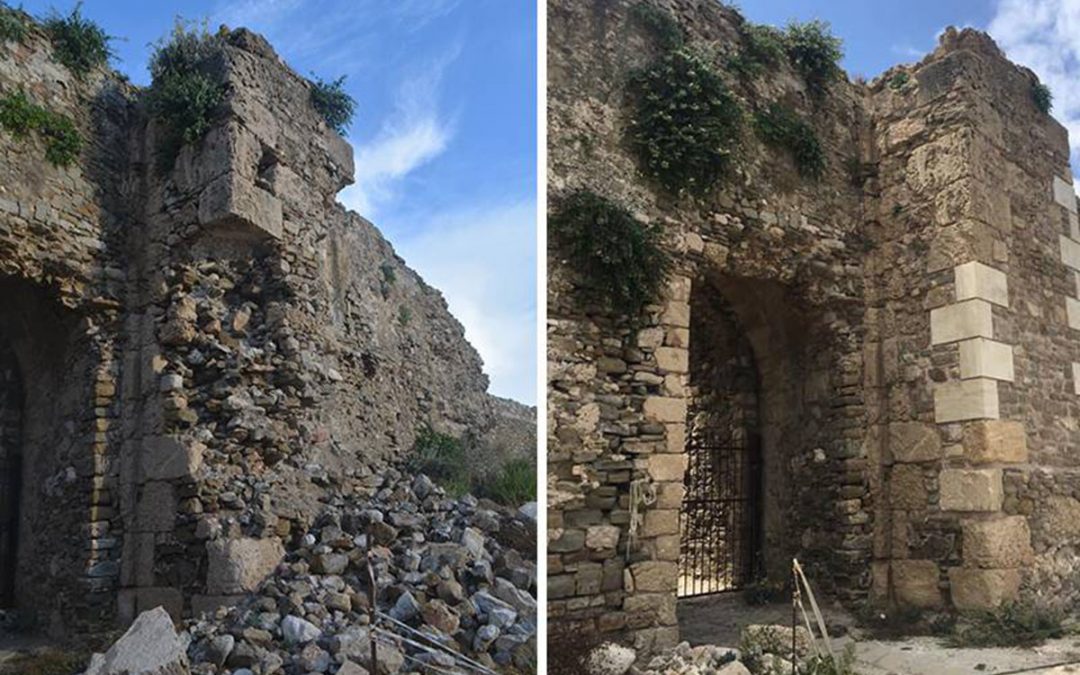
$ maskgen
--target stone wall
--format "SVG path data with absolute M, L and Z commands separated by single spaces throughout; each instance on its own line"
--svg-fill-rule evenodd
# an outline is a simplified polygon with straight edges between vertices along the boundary
M 321 512 L 324 487 L 363 493 L 378 483 L 374 473 L 411 449 L 416 430 L 426 423 L 448 433 L 485 435 L 496 418 L 481 363 L 440 294 L 406 266 L 372 224 L 334 202 L 336 193 L 353 180 L 352 150 L 310 107 L 308 82 L 284 65 L 263 38 L 242 29 L 228 33 L 219 68 L 228 93 L 214 127 L 198 142 L 184 146 L 170 169 L 159 161 L 160 124 L 148 116 L 136 90 L 105 69 L 78 79 L 53 60 L 45 34 L 33 28 L 24 42 L 0 44 L 0 94 L 22 88 L 34 102 L 73 118 L 86 144 L 80 160 L 66 169 L 46 163 L 39 139 L 0 136 L 0 333 L 15 352 L 26 386 L 17 609 L 57 634 L 102 629 L 162 603 L 175 617 L 231 602 L 273 569 L 285 548 Z
M 894 68 L 869 84 L 835 81 L 819 102 L 786 63 L 751 81 L 723 70 L 738 45 L 739 14 L 714 2 L 679 0 L 652 3 L 676 17 L 691 45 L 710 55 L 745 110 L 782 100 L 810 121 L 827 156 L 827 170 L 818 181 L 800 178 L 789 158 L 744 133 L 734 173 L 704 198 L 674 198 L 642 177 L 626 144 L 628 76 L 657 54 L 656 40 L 634 15 L 632 1 L 549 2 L 549 200 L 585 188 L 622 204 L 643 220 L 661 224 L 677 265 L 664 296 L 631 322 L 583 304 L 573 290 L 580 281 L 551 251 L 549 267 L 549 613 L 582 641 L 619 636 L 646 650 L 676 641 L 675 598 L 688 405 L 687 372 L 696 369 L 695 327 L 711 325 L 691 313 L 708 310 L 699 293 L 719 295 L 732 309 L 751 347 L 758 372 L 765 487 L 763 569 L 769 581 L 786 581 L 792 555 L 802 560 L 815 587 L 842 600 L 954 610 L 992 608 L 1033 592 L 1070 603 L 1078 599 L 1071 575 L 1077 538 L 1067 524 L 1077 509 L 1074 476 L 1076 346 L 1078 237 L 1065 130 L 1032 103 L 1033 74 L 1007 61 L 987 35 L 947 29 L 937 50 L 917 64 Z M 729 392 L 714 405 L 729 406 L 739 392 Z

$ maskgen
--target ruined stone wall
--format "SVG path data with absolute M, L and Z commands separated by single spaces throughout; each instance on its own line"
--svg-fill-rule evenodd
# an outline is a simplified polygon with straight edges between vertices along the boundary
M 815 105 L 798 75 L 784 68 L 752 83 L 732 80 L 729 84 L 745 104 L 782 99 L 810 118 L 828 157 L 826 175 L 817 183 L 802 180 L 789 157 L 760 144 L 747 129 L 736 175 L 702 200 L 676 199 L 641 178 L 623 140 L 628 118 L 627 77 L 659 52 L 654 37 L 631 15 L 632 2 L 549 2 L 549 200 L 584 187 L 625 205 L 645 221 L 661 223 L 678 265 L 661 302 L 647 307 L 636 328 L 596 307 L 584 307 L 573 292 L 575 279 L 552 250 L 549 259 L 549 612 L 552 620 L 577 635 L 631 635 L 639 648 L 661 647 L 676 640 L 675 593 L 683 483 L 692 290 L 697 284 L 720 290 L 744 326 L 762 374 L 761 406 L 766 489 L 773 526 L 765 528 L 764 567 L 772 580 L 786 580 L 791 553 L 799 553 L 823 585 L 842 594 L 864 594 L 869 582 L 871 498 L 863 428 L 862 369 L 862 195 L 845 173 L 845 158 L 859 153 L 863 124 L 859 90 L 843 82 L 833 86 L 832 95 Z M 717 52 L 718 63 L 735 48 L 737 15 L 715 2 L 664 3 L 687 32 L 689 42 Z M 630 505 L 634 483 L 656 500 Z M 631 529 L 632 513 L 642 520 Z
M 262 38 L 242 29 L 230 33 L 217 67 L 228 92 L 215 126 L 198 142 L 183 147 L 171 167 L 158 157 L 162 131 L 140 103 L 138 92 L 104 69 L 79 80 L 53 61 L 46 37 L 35 29 L 24 42 L 0 45 L 0 93 L 23 89 L 33 101 L 74 118 L 86 145 L 80 161 L 65 169 L 46 163 L 39 138 L 0 137 L 0 326 L 16 352 L 28 391 L 24 473 L 19 561 L 23 581 L 16 607 L 57 633 L 105 628 L 161 603 L 176 616 L 231 602 L 273 569 L 286 545 L 319 514 L 324 487 L 364 493 L 377 483 L 374 473 L 412 448 L 415 431 L 426 423 L 449 433 L 485 434 L 495 421 L 479 359 L 440 295 L 406 266 L 372 224 L 335 203 L 336 192 L 353 180 L 351 148 L 310 107 L 308 82 L 287 68 Z
M 1074 270 L 1080 266 L 1075 198 L 1069 180 L 1065 129 L 1033 106 L 1033 74 L 1007 61 L 988 37 L 974 31 L 946 31 L 937 50 L 918 64 L 893 69 L 868 85 L 836 81 L 816 104 L 798 75 L 781 65 L 751 82 L 725 70 L 725 60 L 738 49 L 740 16 L 714 2 L 654 2 L 677 18 L 691 46 L 709 54 L 746 111 L 779 99 L 809 119 L 826 153 L 829 167 L 818 181 L 800 179 L 788 159 L 744 133 L 736 172 L 703 199 L 674 198 L 642 177 L 626 144 L 628 77 L 656 54 L 656 40 L 633 18 L 632 2 L 549 3 L 549 179 L 551 200 L 584 187 L 626 206 L 643 220 L 661 224 L 677 266 L 665 296 L 638 318 L 638 329 L 581 302 L 573 292 L 579 279 L 552 254 L 549 270 L 549 612 L 579 636 L 619 635 L 645 649 L 670 644 L 678 635 L 674 610 L 687 407 L 688 344 L 694 344 L 691 294 L 706 286 L 731 305 L 750 342 L 760 374 L 765 496 L 765 574 L 783 582 L 792 555 L 800 557 L 816 587 L 845 601 L 959 610 L 991 608 L 1033 594 L 1073 603 L 1075 457 L 1075 326 L 1080 326 Z M 650 498 L 630 507 L 631 485 L 638 483 Z

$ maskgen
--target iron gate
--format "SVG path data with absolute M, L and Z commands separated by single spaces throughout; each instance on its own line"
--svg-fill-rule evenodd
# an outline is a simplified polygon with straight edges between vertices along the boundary
M 680 515 L 680 544 L 678 597 L 689 597 L 740 589 L 752 581 L 760 563 L 760 441 L 758 435 L 742 433 L 736 438 L 730 430 L 688 430 L 687 450 L 688 460 L 685 476 L 685 492 Z

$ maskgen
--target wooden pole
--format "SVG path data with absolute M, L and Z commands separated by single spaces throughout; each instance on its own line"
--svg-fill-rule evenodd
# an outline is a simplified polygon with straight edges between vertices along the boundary
M 795 565 L 795 561 L 793 558 L 792 567 L 792 675 L 797 675 L 797 642 L 796 638 L 797 624 L 797 608 L 799 600 L 799 582 Z

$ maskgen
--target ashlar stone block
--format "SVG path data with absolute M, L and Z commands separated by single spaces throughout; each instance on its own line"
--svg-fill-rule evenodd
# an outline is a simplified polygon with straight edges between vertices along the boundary
M 1022 463 L 1028 460 L 1028 450 L 1026 442 L 1026 432 L 1023 422 L 1006 420 L 984 420 L 967 424 L 963 429 L 962 443 L 965 456 L 974 463 Z
M 206 546 L 208 554 L 207 592 L 212 595 L 234 594 L 252 591 L 272 572 L 284 555 L 284 549 L 280 541 L 273 539 L 235 538 L 237 539 L 220 539 L 208 542 Z
M 1007 279 L 1003 272 L 976 261 L 972 261 L 955 267 L 955 284 L 956 300 L 981 299 L 1005 307 L 1009 306 Z
M 683 481 L 688 460 L 685 454 L 655 454 L 648 457 L 648 471 L 653 480 L 659 482 L 668 482 Z
M 1054 176 L 1052 188 L 1054 201 L 1071 212 L 1077 212 L 1077 207 L 1076 194 L 1072 183 L 1066 181 L 1058 176 Z
M 966 522 L 962 524 L 963 567 L 991 569 L 1024 567 L 1032 563 L 1034 555 L 1031 543 L 1031 535 L 1026 516 L 1015 515 L 989 520 L 979 520 Z
M 281 202 L 274 196 L 255 185 L 253 181 L 234 171 L 221 176 L 205 187 L 199 197 L 198 218 L 201 225 L 219 233 L 229 234 L 242 233 L 246 230 L 276 239 L 281 239 L 283 230 L 283 214 Z
M 1080 300 L 1067 296 L 1065 296 L 1067 322 L 1070 328 L 1077 330 L 1080 330 Z
M 1080 242 L 1074 240 L 1064 235 L 1059 235 L 1060 250 L 1062 261 L 1065 265 L 1074 270 L 1080 270 Z
M 942 469 L 939 479 L 939 488 L 940 508 L 944 511 L 983 512 L 995 512 L 1001 509 L 1003 501 L 1002 469 Z
M 935 345 L 954 342 L 975 337 L 993 338 L 993 330 L 991 304 L 985 300 L 971 299 L 931 310 L 931 343 Z
M 889 449 L 895 461 L 900 462 L 923 462 L 937 460 L 942 457 L 942 445 L 940 435 L 935 425 L 918 422 L 894 422 L 889 425 Z
M 960 567 L 949 568 L 948 572 L 952 602 L 957 610 L 993 610 L 1008 602 L 1015 600 L 1018 596 L 1021 580 L 1021 572 L 1017 569 L 976 569 Z
M 1072 362 L 1072 370 L 1074 389 L 1074 393 L 1080 395 L 1080 363 Z
M 650 420 L 663 423 L 685 422 L 687 413 L 687 400 L 680 398 L 653 396 L 645 399 L 643 406 L 643 414 Z
M 893 584 L 896 598 L 900 604 L 909 607 L 928 609 L 942 607 L 943 599 L 939 584 L 939 568 L 936 562 L 929 560 L 896 560 L 891 563 Z
M 976 378 L 942 383 L 934 389 L 935 422 L 942 423 L 982 419 L 996 419 L 1000 418 L 998 392 L 996 380 L 985 378 Z
M 985 377 L 999 380 L 1014 381 L 1013 346 L 984 338 L 974 338 L 959 343 L 960 369 L 961 378 L 966 379 Z

